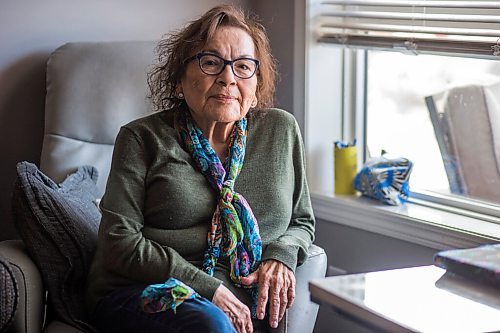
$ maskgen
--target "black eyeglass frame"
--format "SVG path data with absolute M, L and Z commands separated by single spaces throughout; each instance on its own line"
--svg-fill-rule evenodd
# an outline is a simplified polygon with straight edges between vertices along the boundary
M 234 75 L 239 78 L 244 79 L 248 79 L 252 78 L 259 69 L 260 61 L 256 59 L 248 57 L 243 57 L 232 60 L 227 60 L 223 58 L 216 54 L 208 52 L 200 52 L 195 55 L 188 58 L 184 61 L 184 65 L 191 61 L 197 59 L 199 67 L 202 72 L 207 75 L 218 75 L 222 73 L 225 69 L 227 65 L 229 65 Z M 223 65 L 218 73 L 208 73 L 203 70 L 201 63 L 201 58 L 206 55 L 213 56 L 222 60 L 223 61 Z M 248 60 L 253 61 L 256 65 L 254 72 L 248 77 L 242 77 L 237 74 L 234 69 L 234 65 L 233 64 L 240 60 Z

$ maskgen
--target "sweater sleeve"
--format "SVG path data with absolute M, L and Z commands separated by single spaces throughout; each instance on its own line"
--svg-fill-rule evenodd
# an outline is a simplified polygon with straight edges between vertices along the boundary
M 210 276 L 186 260 L 175 250 L 144 237 L 142 230 L 144 226 L 144 218 L 143 213 L 146 189 L 146 178 L 150 157 L 147 152 L 147 148 L 136 134 L 126 127 L 122 127 L 117 137 L 113 154 L 112 164 L 105 194 L 101 202 L 102 218 L 99 233 L 98 246 L 101 246 L 105 255 L 103 259 L 105 267 L 119 275 L 147 284 L 163 282 L 170 277 L 175 277 L 190 286 L 201 295 L 212 300 L 215 291 L 222 282 L 215 278 Z
M 301 264 L 308 258 L 308 250 L 314 239 L 315 223 L 306 176 L 305 157 L 304 145 L 300 134 L 300 130 L 297 123 L 294 118 L 294 122 L 290 146 L 292 157 L 294 176 L 294 191 L 292 207 L 292 215 L 287 230 L 275 240 L 269 243 L 263 254 L 263 260 L 273 259 L 282 262 L 294 272 L 297 265 Z

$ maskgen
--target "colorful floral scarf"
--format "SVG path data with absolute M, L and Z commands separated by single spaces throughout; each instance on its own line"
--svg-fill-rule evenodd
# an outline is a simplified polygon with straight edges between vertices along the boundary
M 210 230 L 208 234 L 208 247 L 205 253 L 203 265 L 203 270 L 212 276 L 218 259 L 221 255 L 228 257 L 231 267 L 231 280 L 240 287 L 240 278 L 248 275 L 257 269 L 261 261 L 262 249 L 262 244 L 257 221 L 248 203 L 242 195 L 234 191 L 235 182 L 241 170 L 244 161 L 247 133 L 247 118 L 235 122 L 233 132 L 231 133 L 228 157 L 223 165 L 201 130 L 196 126 L 189 112 L 179 112 L 177 118 L 176 125 L 182 139 L 200 171 L 205 177 L 218 194 L 218 203 L 213 216 Z
M 171 277 L 164 284 L 155 284 L 147 286 L 143 291 L 140 297 L 140 303 L 144 312 L 149 313 L 155 313 L 165 311 L 171 308 L 176 314 L 176 308 L 186 300 L 195 298 L 200 296 L 193 289 L 176 279 Z
M 219 195 L 218 203 L 213 216 L 210 230 L 208 234 L 208 247 L 204 255 L 203 270 L 212 277 L 219 256 L 228 257 L 231 267 L 231 279 L 236 285 L 241 287 L 240 278 L 247 276 L 256 270 L 261 262 L 262 248 L 262 243 L 256 219 L 249 205 L 242 195 L 234 191 L 234 185 L 243 164 L 245 154 L 247 127 L 247 120 L 244 118 L 236 122 L 230 140 L 228 158 L 223 165 L 215 152 L 199 128 L 195 125 L 190 113 L 181 111 L 176 114 L 176 128 L 199 169 Z M 145 313 L 154 313 L 171 309 L 175 312 L 177 307 L 186 300 L 199 296 L 196 292 L 188 286 L 176 279 L 170 278 L 163 284 L 149 285 L 141 294 L 140 303 Z M 256 318 L 256 307 L 258 292 L 257 286 L 249 286 L 251 295 L 253 299 L 252 316 Z

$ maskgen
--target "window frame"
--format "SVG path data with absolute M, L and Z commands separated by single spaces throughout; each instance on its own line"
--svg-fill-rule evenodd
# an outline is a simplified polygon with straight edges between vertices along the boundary
M 320 0 L 306 0 L 305 49 L 305 109 L 303 121 L 303 129 L 308 166 L 307 170 L 313 205 L 316 216 L 322 220 L 347 225 L 437 249 L 473 246 L 486 243 L 500 242 L 500 208 L 472 200 L 452 198 L 434 193 L 412 191 L 409 202 L 397 209 L 357 196 L 346 197 L 333 195 L 333 141 L 338 140 L 351 141 L 356 137 L 358 144 L 358 168 L 366 159 L 366 60 L 367 56 L 366 51 L 335 47 L 319 43 L 314 25 Z M 420 210 L 421 216 L 416 218 L 407 212 L 411 210 Z M 323 77 L 325 72 L 332 73 L 327 78 Z M 335 86 L 335 82 L 341 82 L 340 88 Z M 328 91 L 324 87 L 329 85 L 332 90 Z
M 355 101 L 354 105 L 345 104 L 342 111 L 343 127 L 351 128 L 353 133 L 348 136 L 344 136 L 343 139 L 350 137 L 356 137 L 359 143 L 358 149 L 361 153 L 358 160 L 358 166 L 365 162 L 367 158 L 367 105 L 366 101 L 367 95 L 367 88 L 366 84 L 367 78 L 368 54 L 368 50 L 360 49 L 347 51 L 356 53 L 358 55 L 352 56 L 354 64 L 347 64 L 344 69 L 344 74 L 343 82 L 349 82 L 347 77 L 351 77 L 358 82 L 346 86 L 344 95 L 350 96 L 349 99 Z M 410 187 L 410 196 L 409 201 L 413 203 L 430 207 L 439 207 L 439 209 L 450 212 L 458 212 L 462 215 L 481 219 L 482 220 L 500 224 L 500 203 L 496 204 L 452 194 L 448 195 L 421 189 L 415 190 Z

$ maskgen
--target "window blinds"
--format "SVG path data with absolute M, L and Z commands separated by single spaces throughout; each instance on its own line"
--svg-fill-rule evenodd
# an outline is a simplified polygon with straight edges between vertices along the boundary
M 319 5 L 318 33 L 320 42 L 343 45 L 349 47 L 397 50 L 414 53 L 436 53 L 472 55 L 500 58 L 500 1 L 457 1 L 445 0 L 441 1 L 425 0 L 420 1 L 402 0 L 339 0 L 337 1 L 322 1 Z

